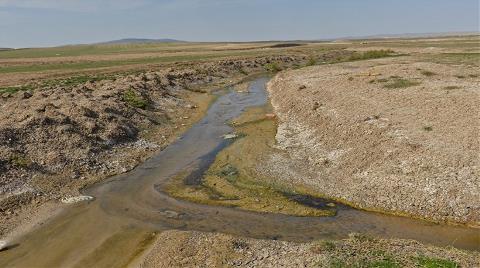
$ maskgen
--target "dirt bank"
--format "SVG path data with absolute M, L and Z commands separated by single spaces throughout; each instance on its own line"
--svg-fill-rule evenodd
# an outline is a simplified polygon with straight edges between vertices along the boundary
M 193 232 L 167 231 L 157 235 L 156 241 L 150 251 L 141 263 L 139 267 L 459 267 L 478 267 L 480 254 L 451 248 L 447 249 L 426 246 L 412 240 L 379 240 L 364 236 L 352 234 L 350 238 L 337 241 L 319 241 L 308 243 L 297 243 L 281 241 L 261 240 L 235 237 L 229 235 Z
M 400 58 L 319 66 L 279 73 L 270 83 L 268 88 L 275 111 L 278 115 L 280 123 L 276 137 L 279 149 L 283 149 L 285 153 L 273 154 L 266 162 L 264 172 L 282 179 L 306 185 L 330 197 L 341 199 L 362 208 L 406 214 L 435 220 L 480 225 L 480 179 L 478 130 L 479 114 L 479 68 L 475 66 L 422 63 L 404 57 Z

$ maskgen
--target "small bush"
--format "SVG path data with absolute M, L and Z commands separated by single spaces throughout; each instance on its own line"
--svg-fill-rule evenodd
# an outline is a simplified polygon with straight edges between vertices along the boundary
M 331 241 L 322 241 L 321 245 L 322 249 L 326 250 L 327 251 L 333 251 L 336 247 L 335 243 Z
M 278 72 L 282 70 L 277 63 L 269 63 L 264 66 L 265 70 L 269 71 L 270 72 Z
M 243 69 L 240 69 L 239 72 L 244 75 L 248 75 L 248 72 Z
M 17 167 L 23 168 L 27 168 L 30 166 L 30 162 L 25 156 L 21 155 L 13 155 L 9 160 L 11 164 Z
M 423 129 L 424 131 L 428 131 L 428 132 L 433 130 L 434 129 L 430 126 L 424 126 Z
M 403 88 L 406 88 L 419 85 L 420 83 L 421 82 L 412 81 L 405 79 L 397 79 L 392 82 L 383 86 L 386 88 L 391 89 Z
M 423 71 L 422 69 L 421 74 L 428 77 L 434 76 L 437 74 L 435 73 L 430 71 L 424 70 Z
M 122 100 L 131 106 L 142 109 L 145 109 L 147 106 L 147 101 L 141 97 L 141 96 L 131 89 L 125 91 L 123 95 Z
M 306 65 L 307 66 L 312 66 L 316 65 L 317 62 L 315 58 L 314 57 L 310 57 Z
M 458 264 L 452 261 L 443 259 L 433 258 L 422 256 L 416 258 L 417 263 L 419 267 L 428 268 L 458 268 L 459 266 Z
M 461 79 L 467 78 L 463 75 L 457 75 L 454 77 Z

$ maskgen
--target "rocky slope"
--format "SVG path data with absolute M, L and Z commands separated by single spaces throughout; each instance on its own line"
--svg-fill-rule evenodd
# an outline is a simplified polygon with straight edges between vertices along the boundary
M 319 66 L 280 73 L 269 83 L 269 90 L 273 105 L 280 121 L 277 136 L 278 148 L 287 152 L 272 155 L 263 168 L 265 172 L 283 180 L 306 185 L 325 195 L 345 201 L 361 208 L 404 214 L 435 220 L 476 225 L 480 225 L 480 177 L 478 132 L 479 112 L 479 68 L 475 66 L 438 64 L 414 62 L 407 58 L 392 59 Z

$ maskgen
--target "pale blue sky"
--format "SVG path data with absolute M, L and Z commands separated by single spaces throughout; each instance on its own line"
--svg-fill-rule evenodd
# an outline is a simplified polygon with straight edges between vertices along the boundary
M 479 31 L 479 0 L 0 0 L 0 47 L 25 47 L 97 42 L 130 37 L 145 38 L 171 38 L 192 41 L 241 41 L 264 40 L 315 39 L 386 34 L 467 31 Z

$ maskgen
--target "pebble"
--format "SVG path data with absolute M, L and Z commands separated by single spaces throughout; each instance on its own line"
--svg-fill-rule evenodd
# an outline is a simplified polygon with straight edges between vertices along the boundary
M 89 201 L 94 199 L 94 197 L 90 196 L 81 195 L 81 196 L 70 197 L 61 199 L 61 202 L 65 204 L 71 204 L 85 201 Z
M 233 133 L 234 134 L 227 134 L 223 136 L 225 140 L 226 139 L 234 139 L 238 137 L 238 135 Z
M 7 241 L 3 240 L 0 240 L 0 251 L 1 251 L 7 248 L 8 244 Z

